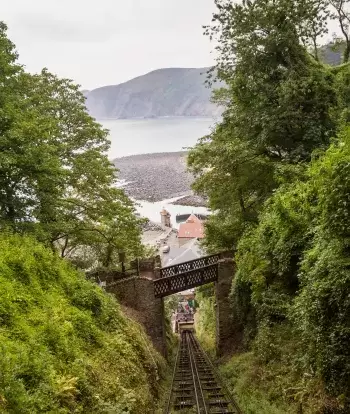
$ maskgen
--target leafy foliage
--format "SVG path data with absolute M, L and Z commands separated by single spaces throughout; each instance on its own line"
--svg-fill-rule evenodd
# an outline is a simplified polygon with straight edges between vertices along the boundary
M 85 280 L 84 276 L 71 268 L 68 263 L 30 238 L 10 235 L 0 235 L 0 412 L 13 413 L 42 413 L 46 412 L 65 413 L 75 412 L 94 413 L 119 412 L 142 414 L 152 409 L 157 392 L 158 370 L 162 368 L 162 363 L 142 330 L 123 316 L 116 301 L 95 285 Z
M 350 329 L 349 216 L 350 212 L 349 149 L 349 75 L 347 35 L 348 30 L 347 1 L 248 0 L 238 3 L 227 0 L 216 0 L 217 10 L 210 25 L 205 29 L 207 35 L 218 40 L 218 56 L 216 69 L 219 79 L 225 81 L 227 88 L 219 90 L 213 98 L 225 108 L 222 121 L 194 147 L 189 156 L 189 165 L 196 177 L 194 189 L 208 198 L 213 214 L 206 224 L 206 244 L 209 250 L 236 248 L 237 269 L 231 295 L 234 315 L 241 323 L 245 344 L 250 353 L 232 363 L 235 368 L 242 371 L 242 378 L 233 379 L 242 397 L 246 398 L 245 385 L 253 395 L 268 395 L 265 412 L 282 412 L 272 402 L 278 399 L 282 408 L 286 402 L 292 404 L 291 412 L 324 413 L 347 413 L 350 409 L 350 387 L 349 353 Z M 328 20 L 333 18 L 339 21 L 345 40 L 337 41 L 344 53 L 342 66 L 330 67 L 320 63 L 319 39 L 326 33 Z M 243 403 L 248 412 L 260 412 L 253 397 Z
M 305 33 L 310 17 L 307 12 L 301 16 L 295 15 L 299 2 L 258 0 L 235 5 L 228 1 L 217 1 L 219 12 L 215 14 L 213 27 L 207 29 L 207 33 L 219 39 L 219 56 L 217 66 L 219 76 L 228 86 L 226 90 L 220 90 L 213 99 L 225 106 L 222 122 L 189 153 L 189 166 L 197 178 L 194 187 L 196 191 L 209 197 L 209 205 L 217 214 L 208 221 L 207 244 L 216 247 L 231 248 L 235 247 L 247 224 L 255 223 L 265 201 L 282 182 L 298 177 L 303 171 L 302 163 L 309 161 L 314 148 L 326 148 L 336 126 L 331 111 L 336 105 L 335 81 L 333 72 L 314 60 L 300 42 Z
M 31 233 L 46 244 L 60 249 L 62 257 L 89 249 L 98 263 L 110 267 L 116 253 L 121 250 L 141 253 L 140 230 L 140 220 L 136 219 L 134 205 L 116 185 L 116 172 L 106 155 L 110 144 L 107 138 L 108 133 L 88 115 L 85 105 L 85 99 L 78 86 L 67 79 L 61 79 L 44 69 L 40 74 L 32 75 L 25 72 L 17 63 L 13 44 L 6 38 L 6 26 L 2 24 L 0 28 L 0 62 L 2 75 L 0 107 L 2 116 L 0 136 L 0 226 L 9 227 L 18 232 Z
M 249 322 L 245 316 L 253 307 L 258 325 L 258 338 L 264 326 L 272 327 L 277 324 L 292 324 L 296 337 L 300 338 L 300 344 L 294 357 L 295 366 L 308 372 L 312 379 L 319 377 L 324 380 L 330 392 L 338 397 L 346 411 L 349 403 L 349 388 L 350 378 L 348 345 L 350 338 L 350 304 L 349 299 L 350 283 L 349 260 L 350 221 L 349 217 L 350 187 L 349 175 L 350 155 L 350 132 L 347 128 L 325 154 L 312 162 L 308 170 L 305 182 L 282 187 L 276 193 L 266 204 L 257 227 L 242 238 L 238 248 L 237 260 L 238 270 L 234 285 L 233 296 L 242 317 L 242 322 L 248 329 Z M 268 360 L 276 358 L 275 354 L 267 356 L 268 347 L 264 347 L 264 354 Z M 266 338 L 267 343 L 272 343 L 273 330 Z M 248 293 L 242 289 L 245 285 L 249 287 Z
M 216 339 L 215 301 L 215 299 L 213 295 L 214 287 L 211 283 L 200 287 L 196 289 L 196 301 L 198 304 L 197 312 L 195 314 L 195 324 L 196 334 L 202 345 L 208 353 L 215 357 Z

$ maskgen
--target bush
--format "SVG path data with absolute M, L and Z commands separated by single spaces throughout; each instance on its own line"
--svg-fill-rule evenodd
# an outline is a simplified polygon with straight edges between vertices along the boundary
M 213 285 L 211 284 L 197 288 L 196 293 L 196 301 L 198 305 L 197 311 L 195 315 L 195 325 L 197 337 L 198 337 L 206 351 L 210 353 L 211 355 L 215 355 L 216 345 L 216 322 L 215 301 Z
M 158 370 L 163 362 L 138 326 L 123 316 L 116 301 L 97 286 L 85 279 L 84 275 L 76 271 L 66 262 L 30 238 L 15 235 L 3 234 L 0 238 L 0 413 L 71 413 L 143 413 L 151 412 L 157 393 Z
M 288 326 L 292 333 L 289 340 L 291 346 L 295 350 L 289 363 L 289 374 L 295 375 L 294 384 L 300 384 L 298 395 L 324 395 L 324 406 L 318 408 L 328 413 L 350 411 L 350 200 L 350 129 L 346 128 L 324 154 L 316 154 L 309 167 L 304 180 L 280 187 L 266 203 L 255 228 L 249 230 L 240 241 L 236 258 L 238 269 L 232 291 L 233 303 L 243 325 L 255 355 L 261 363 L 269 365 L 274 359 L 283 358 L 277 354 L 283 349 L 279 335 L 283 335 L 283 327 Z

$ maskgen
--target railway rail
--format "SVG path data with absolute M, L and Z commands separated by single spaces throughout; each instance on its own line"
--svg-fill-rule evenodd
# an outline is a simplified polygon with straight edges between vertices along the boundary
M 185 331 L 181 332 L 181 340 L 177 354 L 169 400 L 165 409 L 165 414 L 181 413 L 185 414 L 189 413 L 206 414 L 243 414 L 225 386 L 211 361 L 194 336 L 192 331 Z

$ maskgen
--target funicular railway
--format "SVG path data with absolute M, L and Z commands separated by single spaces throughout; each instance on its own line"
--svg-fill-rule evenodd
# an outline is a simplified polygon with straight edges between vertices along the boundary
M 208 356 L 202 348 L 194 335 L 194 323 L 193 312 L 185 312 L 181 310 L 176 315 L 175 330 L 180 336 L 180 342 L 177 354 L 169 398 L 165 410 L 166 414 L 182 413 L 187 414 L 195 413 L 200 414 L 241 414 L 239 407 L 220 378 L 219 374 Z M 218 277 L 218 269 L 219 255 L 211 255 L 189 262 L 161 269 L 160 278 L 155 281 L 155 296 L 161 297 L 215 281 Z
M 173 377 L 170 395 L 165 412 L 166 414 L 175 413 L 222 414 L 241 414 L 240 409 L 221 380 L 217 371 L 207 355 L 201 347 L 194 335 L 193 330 L 181 330 L 181 340 L 178 351 Z
M 243 414 L 221 379 L 219 374 L 208 356 L 202 348 L 194 335 L 194 322 L 193 313 L 177 313 L 175 322 L 176 330 L 180 336 L 180 342 L 177 354 L 170 393 L 165 409 L 165 414 L 181 413 L 186 414 Z M 219 262 L 225 257 L 225 253 L 211 255 L 176 265 L 160 268 L 159 277 L 154 280 L 154 294 L 157 299 L 212 282 L 217 282 L 219 277 Z M 232 285 L 230 280 L 228 286 Z

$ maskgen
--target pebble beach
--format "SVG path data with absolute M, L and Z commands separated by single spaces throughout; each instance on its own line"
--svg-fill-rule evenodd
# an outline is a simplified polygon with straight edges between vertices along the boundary
M 193 181 L 193 177 L 191 173 L 187 171 L 186 161 L 187 153 L 186 151 L 174 152 L 146 154 L 128 156 L 120 158 L 116 158 L 113 162 L 119 171 L 119 179 L 123 181 L 125 190 L 129 196 L 137 200 L 155 202 L 176 197 L 182 197 L 174 203 L 181 205 L 196 206 L 205 206 L 205 201 L 199 197 L 194 195 L 191 190 L 191 185 Z

